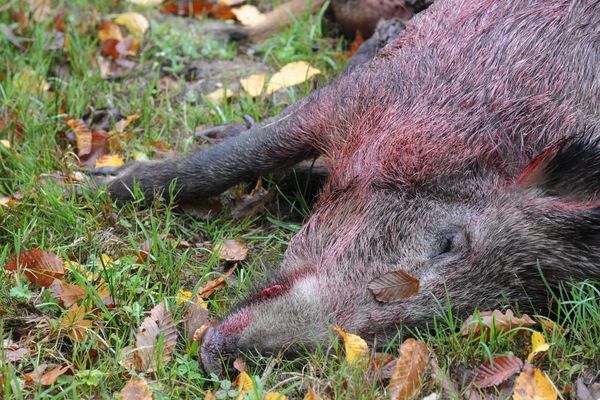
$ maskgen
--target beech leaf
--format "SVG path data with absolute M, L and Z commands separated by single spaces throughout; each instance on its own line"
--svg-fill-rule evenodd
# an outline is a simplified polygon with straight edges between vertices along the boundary
M 480 336 L 482 332 L 487 333 L 492 326 L 497 331 L 507 332 L 511 329 L 518 327 L 531 327 L 537 323 L 526 314 L 524 314 L 520 317 L 516 317 L 512 311 L 513 310 L 508 310 L 503 314 L 500 310 L 495 310 L 491 312 L 482 312 L 477 316 L 472 315 L 463 322 L 462 331 L 463 336 L 468 336 L 472 334 L 476 337 Z
M 175 349 L 177 342 L 177 331 L 171 313 L 168 311 L 165 300 L 151 310 L 150 315 L 142 323 L 137 333 L 135 345 L 136 349 L 134 354 L 135 366 L 138 371 L 145 372 L 151 372 L 156 371 L 158 364 L 158 350 L 159 340 L 162 335 L 163 348 L 160 352 L 164 363 L 168 362 Z
M 147 379 L 142 378 L 132 377 L 123 388 L 119 394 L 122 400 L 151 400 L 154 398 L 146 380 Z
M 377 300 L 385 303 L 389 303 L 405 299 L 410 297 L 419 292 L 419 280 L 401 269 L 396 271 L 390 272 L 377 277 L 369 282 L 368 287 L 374 295 Z
M 126 12 L 116 17 L 114 21 L 116 24 L 125 26 L 132 34 L 139 36 L 143 36 L 149 27 L 149 23 L 145 16 L 139 13 L 135 12 Z
M 267 86 L 266 91 L 267 94 L 271 94 L 281 89 L 297 85 L 304 82 L 321 73 L 320 71 L 304 61 L 296 61 L 288 64 L 283 67 L 271 77 Z
M 20 253 L 17 264 L 17 256 L 13 256 L 5 265 L 4 268 L 9 271 L 15 271 L 20 267 L 26 277 L 29 281 L 37 284 L 43 287 L 49 287 L 55 279 L 61 279 L 64 275 L 64 262 L 60 257 L 50 252 L 43 250 L 35 249 Z
M 81 157 L 88 155 L 92 149 L 92 132 L 84 121 L 80 119 L 74 119 L 72 118 L 67 120 L 67 125 L 73 130 L 76 139 L 77 155 Z
M 391 400 L 398 400 L 409 399 L 421 389 L 421 378 L 427 364 L 428 352 L 427 346 L 422 342 L 409 338 L 401 344 L 399 351 L 400 354 L 388 386 L 388 390 Z
M 78 301 L 86 296 L 87 292 L 86 289 L 78 285 L 68 284 L 64 282 L 56 279 L 51 286 L 54 295 L 61 300 L 66 308 L 70 307 Z
M 544 335 L 538 331 L 532 333 L 531 339 L 532 345 L 532 350 L 528 357 L 528 362 L 533 363 L 534 359 L 538 354 L 542 354 L 548 351 L 550 346 L 546 343 Z
M 493 358 L 492 363 L 488 360 L 475 369 L 473 372 L 475 378 L 474 383 L 480 388 L 485 388 L 500 385 L 512 376 L 520 371 L 523 366 L 523 361 L 517 357 L 508 355 L 509 356 L 497 356 Z
M 219 258 L 226 261 L 242 261 L 246 259 L 248 252 L 248 247 L 245 241 L 238 239 L 233 240 L 224 240 L 222 246 L 220 247 Z
M 198 290 L 198 296 L 204 299 L 206 299 L 212 295 L 216 291 L 226 286 L 227 280 L 233 272 L 235 268 L 231 268 L 231 269 L 222 275 L 215 279 L 204 283 L 202 285 Z

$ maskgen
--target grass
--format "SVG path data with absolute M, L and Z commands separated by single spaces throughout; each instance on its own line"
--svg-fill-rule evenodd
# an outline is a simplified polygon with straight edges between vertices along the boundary
M 19 363 L 0 362 L 0 398 L 21 399 L 113 398 L 129 378 L 127 369 L 119 363 L 121 350 L 131 344 L 139 325 L 153 306 L 166 299 L 177 322 L 182 319 L 184 308 L 175 304 L 179 289 L 196 290 L 204 282 L 223 270 L 213 248 L 221 239 L 242 238 L 248 242 L 251 256 L 239 267 L 235 284 L 217 292 L 208 302 L 212 315 L 222 315 L 264 275 L 268 265 L 278 263 L 287 244 L 308 213 L 309 205 L 301 187 L 291 193 L 266 182 L 278 192 L 277 207 L 240 223 L 224 212 L 208 220 L 175 212 L 173 205 L 158 200 L 145 210 L 132 203 L 120 208 L 102 191 L 96 192 L 76 183 L 66 184 L 46 177 L 53 172 L 73 173 L 79 169 L 64 136 L 66 115 L 81 118 L 85 113 L 105 107 L 116 108 L 124 115 L 140 115 L 130 138 L 120 141 L 120 153 L 131 158 L 137 151 L 151 158 L 159 153 L 152 144 L 161 140 L 177 151 L 190 151 L 195 145 L 191 134 L 201 127 L 241 121 L 246 113 L 259 120 L 278 113 L 283 107 L 313 90 L 313 83 L 306 83 L 272 98 L 235 98 L 225 105 L 214 106 L 200 97 L 157 89 L 165 72 L 181 79 L 192 60 L 232 60 L 240 56 L 238 45 L 194 36 L 178 18 L 152 19 L 152 29 L 142 40 L 139 75 L 119 80 L 104 80 L 90 59 L 99 49 L 90 15 L 113 15 L 132 8 L 124 2 L 114 10 L 109 1 L 54 1 L 54 10 L 67 9 L 69 48 L 50 50 L 52 18 L 20 29 L 21 48 L 15 47 L 4 35 L 0 35 L 0 59 L 9 61 L 0 65 L 0 112 L 10 112 L 15 119 L 0 131 L 0 139 L 8 139 L 13 144 L 9 150 L 0 144 L 0 197 L 23 193 L 23 197 L 15 207 L 0 207 L 0 267 L 13 255 L 27 249 L 47 249 L 82 266 L 69 272 L 68 280 L 87 289 L 83 302 L 95 310 L 88 316 L 94 323 L 83 341 L 72 341 L 60 321 L 67 312 L 50 292 L 28 282 L 24 277 L 0 270 L 0 337 L 29 340 L 33 351 Z M 566 331 L 546 335 L 551 347 L 541 366 L 561 390 L 568 388 L 585 368 L 599 368 L 600 307 L 598 285 L 584 282 L 555 294 L 555 313 L 548 316 Z M 350 366 L 344 360 L 341 344 L 290 360 L 263 359 L 249 370 L 251 375 L 263 378 L 257 391 L 277 390 L 292 398 L 302 398 L 308 385 L 333 398 L 366 399 L 384 397 L 385 386 L 367 381 L 363 370 Z M 454 380 L 462 369 L 472 368 L 496 354 L 527 355 L 528 339 L 517 331 L 493 333 L 488 340 L 461 337 L 461 321 L 442 306 L 431 330 L 412 332 L 425 341 Z M 319 85 L 339 74 L 345 63 L 343 41 L 325 37 L 321 26 L 322 14 L 305 17 L 263 43 L 253 57 L 273 71 L 291 61 L 306 60 L 323 72 Z M 156 399 L 201 399 L 208 388 L 224 396 L 238 397 L 229 386 L 234 377 L 223 380 L 204 374 L 199 366 L 197 345 L 181 341 L 172 360 L 148 376 Z M 50 387 L 24 383 L 24 375 L 42 364 L 69 365 L 71 370 Z M 102 278 L 118 306 L 107 310 L 94 283 Z M 151 255 L 140 265 L 135 263 L 140 245 L 152 241 Z M 9 12 L 0 13 L 0 25 L 18 31 L 18 25 Z M 424 393 L 441 391 L 438 383 L 427 378 Z M 183 240 L 196 244 L 193 248 L 177 248 L 176 243 Z M 387 350 L 397 355 L 398 339 Z M 39 89 L 39 82 L 47 82 L 51 90 Z M 159 14 L 141 9 L 153 17 Z

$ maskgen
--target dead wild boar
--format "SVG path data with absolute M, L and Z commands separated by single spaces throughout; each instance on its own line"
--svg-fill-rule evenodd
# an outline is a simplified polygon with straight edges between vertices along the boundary
M 278 273 L 207 332 L 201 351 L 202 362 L 209 371 L 221 371 L 221 360 L 230 360 L 238 352 L 253 349 L 268 353 L 327 344 L 333 323 L 380 345 L 395 334 L 399 326 L 420 327 L 432 321 L 439 303 L 448 297 L 458 315 L 465 315 L 477 307 L 490 310 L 509 299 L 527 308 L 547 306 L 549 294 L 539 271 L 554 289 L 561 282 L 600 278 L 600 2 L 596 0 L 441 0 L 415 18 L 400 37 L 393 40 L 369 61 L 357 63 L 341 77 L 272 118 L 207 150 L 176 160 L 129 163 L 107 179 L 112 197 L 128 200 L 135 180 L 149 196 L 166 189 L 175 179 L 179 199 L 197 199 L 217 194 L 235 184 L 286 167 L 318 154 L 326 156 L 331 173 L 310 219 L 290 243 Z M 420 280 L 420 292 L 406 299 L 390 303 L 378 302 L 367 286 L 373 279 L 400 269 Z

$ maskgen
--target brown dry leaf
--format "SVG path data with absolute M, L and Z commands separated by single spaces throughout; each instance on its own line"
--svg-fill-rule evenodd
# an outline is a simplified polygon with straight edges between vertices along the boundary
M 92 321 L 84 319 L 87 313 L 86 307 L 81 307 L 76 304 L 74 304 L 63 317 L 61 320 L 61 326 L 68 331 L 68 335 L 74 342 L 81 342 L 87 335 L 87 330 L 92 326 Z
M 199 329 L 206 325 L 208 321 L 208 313 L 207 309 L 206 304 L 202 298 L 197 297 L 196 301 L 189 305 L 186 311 L 184 319 L 184 328 L 187 340 L 195 340 L 194 337 L 198 329 Z M 201 337 L 196 338 L 201 340 Z M 200 334 L 205 332 L 201 332 Z
M 539 316 L 535 316 L 536 320 L 540 323 L 548 335 L 551 335 L 554 330 L 555 330 L 559 333 L 564 335 L 565 333 L 565 329 L 555 322 L 546 317 L 537 315 Z
M 92 149 L 92 132 L 84 121 L 80 119 L 69 118 L 67 121 L 67 125 L 73 130 L 76 139 L 77 155 L 81 157 L 89 155 Z
M 480 336 L 483 330 L 486 334 L 492 326 L 497 331 L 507 332 L 511 329 L 519 327 L 530 327 L 535 325 L 535 321 L 530 318 L 527 314 L 523 314 L 522 317 L 516 317 L 512 311 L 508 309 L 504 315 L 500 310 L 495 310 L 491 312 L 480 312 L 479 317 L 473 316 L 468 317 L 463 323 L 462 330 L 463 337 L 472 334 L 476 337 Z
M 247 366 L 245 362 L 242 358 L 239 357 L 234 360 L 233 367 L 239 372 L 246 372 L 247 370 Z
M 51 6 L 51 0 L 29 0 L 30 9 L 32 12 L 32 16 L 33 20 L 39 23 L 44 21 L 48 19 L 52 11 Z
M 390 272 L 377 277 L 369 282 L 368 287 L 378 301 L 385 303 L 390 303 L 408 298 L 418 293 L 420 284 L 418 279 L 402 270 L 398 270 L 396 271 Z
M 121 400 L 151 400 L 154 398 L 152 392 L 151 392 L 147 382 L 144 378 L 131 377 L 131 378 L 119 393 Z
M 556 400 L 558 395 L 554 386 L 545 373 L 538 369 L 527 363 L 515 383 L 513 394 L 513 400 Z
M 149 23 L 146 17 L 139 13 L 135 12 L 127 12 L 122 14 L 115 18 L 114 22 L 119 25 L 125 26 L 132 34 L 139 36 L 143 36 L 149 27 Z
M 364 38 L 362 33 L 360 30 L 356 30 L 355 38 L 352 43 L 350 47 L 346 53 L 346 57 L 349 59 L 357 52 L 360 47 L 364 42 Z
M 105 167 L 118 167 L 124 165 L 124 161 L 122 157 L 118 155 L 114 154 L 106 154 L 108 155 L 103 155 L 96 161 L 95 166 L 96 168 Z
M 231 214 L 233 218 L 239 221 L 242 221 L 251 217 L 262 211 L 266 205 L 273 201 L 276 196 L 276 192 L 266 190 L 262 187 L 258 187 L 249 194 L 244 194 L 237 204 L 231 208 Z
M 56 279 L 51 286 L 54 296 L 58 298 L 62 301 L 65 308 L 69 308 L 78 301 L 84 298 L 87 293 L 86 289 L 78 285 L 68 284 L 60 280 Z
M 400 355 L 388 386 L 388 390 L 391 400 L 397 400 L 408 399 L 421 389 L 421 377 L 425 370 L 428 356 L 428 350 L 426 344 L 409 337 L 400 347 Z
M 13 256 L 5 265 L 4 268 L 9 271 L 16 271 L 19 267 L 29 281 L 44 287 L 48 287 L 53 283 L 54 279 L 61 279 L 64 275 L 64 262 L 59 256 L 44 250 L 35 249 L 23 252 L 19 255 L 17 264 L 17 256 Z
M 388 380 L 392 377 L 395 366 L 397 361 L 396 357 L 391 354 L 377 352 L 369 361 L 366 375 L 369 381 L 375 381 L 379 382 Z
M 57 381 L 58 377 L 62 375 L 67 372 L 70 368 L 67 366 L 59 366 L 43 374 L 40 378 L 39 383 L 44 386 L 51 386 Z
M 112 39 L 119 41 L 123 40 L 123 36 L 119 27 L 115 22 L 109 21 L 102 21 L 99 25 L 97 33 L 98 38 L 101 43 L 107 40 Z
M 248 247 L 245 241 L 238 239 L 233 240 L 224 240 L 219 253 L 219 259 L 233 262 L 238 261 L 242 261 L 246 259 L 248 251 Z
M 297 85 L 304 82 L 321 73 L 320 71 L 304 61 L 296 61 L 288 64 L 283 67 L 276 73 L 272 76 L 267 86 L 266 93 L 271 94 L 281 89 Z
M 369 349 L 367 344 L 360 336 L 348 333 L 339 326 L 335 326 L 334 330 L 341 336 L 344 343 L 346 358 L 347 362 L 351 365 L 360 365 L 368 361 Z
M 214 104 L 221 104 L 225 99 L 229 99 L 234 96 L 235 92 L 229 89 L 221 88 L 219 88 L 214 91 L 206 95 L 207 99 Z
M 266 80 L 266 76 L 265 72 L 260 74 L 254 74 L 249 76 L 245 78 L 240 78 L 240 84 L 246 93 L 252 97 L 256 97 L 260 96 L 263 92 Z
M 313 388 L 309 386 L 307 390 L 307 392 L 303 399 L 304 400 L 322 400 L 322 398 L 315 392 Z
M 260 12 L 260 11 L 256 6 L 252 5 L 244 5 L 238 8 L 231 9 L 231 11 L 235 16 L 240 23 L 245 26 L 251 26 L 259 24 L 266 20 L 266 15 Z
M 0 357 L 0 364 L 4 361 L 12 363 L 20 361 L 24 357 L 29 354 L 29 350 L 27 348 L 23 348 L 16 346 L 10 346 L 7 348 L 0 349 L 0 356 L 4 353 L 4 357 Z
M 212 295 L 215 291 L 221 288 L 226 286 L 227 279 L 231 276 L 235 268 L 232 268 L 219 277 L 213 280 L 206 282 L 199 288 L 198 292 L 198 296 L 204 299 L 206 299 Z
M 40 383 L 39 382 L 41 378 L 47 368 L 47 364 L 41 364 L 32 371 L 32 372 L 24 374 L 24 379 L 26 384 L 27 384 L 34 382 Z
M 163 349 L 160 352 L 162 356 L 162 362 L 167 363 L 170 359 L 175 349 L 177 342 L 177 331 L 171 313 L 169 312 L 165 300 L 152 309 L 149 316 L 144 320 L 139 329 L 136 338 L 134 358 L 136 369 L 141 372 L 152 372 L 156 370 L 159 362 L 157 358 L 159 352 L 158 345 L 160 336 L 162 336 Z
M 119 133 L 123 133 L 129 126 L 140 118 L 140 116 L 136 114 L 132 114 L 134 115 L 130 115 L 125 118 L 118 121 L 115 125 L 115 131 Z
M 474 381 L 475 385 L 482 389 L 494 386 L 498 386 L 517 373 L 523 368 L 523 361 L 517 357 L 508 355 L 510 356 L 497 356 L 493 358 L 492 363 L 488 360 L 479 366 L 473 371 Z

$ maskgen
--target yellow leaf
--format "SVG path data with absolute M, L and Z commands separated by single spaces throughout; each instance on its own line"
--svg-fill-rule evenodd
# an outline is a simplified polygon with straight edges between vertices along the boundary
M 322 400 L 322 398 L 315 392 L 313 388 L 309 386 L 306 394 L 303 400 Z
M 271 94 L 283 88 L 291 87 L 304 82 L 316 75 L 320 74 L 321 72 L 306 62 L 302 61 L 295 62 L 292 62 L 286 65 L 273 75 L 270 80 L 266 90 L 267 94 Z
M 285 395 L 281 394 L 278 392 L 267 392 L 264 396 L 264 400 L 285 400 L 287 399 Z
M 176 304 L 178 304 L 179 305 L 189 301 L 191 299 L 192 293 L 191 291 L 186 291 L 180 288 L 176 296 Z
M 532 350 L 528 357 L 528 362 L 532 363 L 536 355 L 548 351 L 550 346 L 546 343 L 545 338 L 542 333 L 538 332 L 533 332 L 531 338 L 532 346 Z
M 265 21 L 266 15 L 260 12 L 260 11 L 256 6 L 250 5 L 244 5 L 238 8 L 232 9 L 230 10 L 235 16 L 238 21 L 243 25 L 248 26 L 256 25 Z
M 553 385 L 544 372 L 527 363 L 515 383 L 513 394 L 513 400 L 556 400 L 558 395 L 556 390 Z
M 84 319 L 87 312 L 85 307 L 80 307 L 75 303 L 63 317 L 61 321 L 61 326 L 67 329 L 69 337 L 73 340 L 77 342 L 82 342 L 87 335 L 87 330 L 92 326 L 92 321 Z
M 254 381 L 246 372 L 242 372 L 236 379 L 238 387 L 238 395 L 237 400 L 241 400 L 246 394 L 255 391 L 255 386 Z
M 265 82 L 266 74 L 262 73 L 263 74 L 257 74 L 251 75 L 245 78 L 240 79 L 240 83 L 245 92 L 249 94 L 252 97 L 257 97 L 262 94 L 264 88 Z
M 118 155 L 104 155 L 102 156 L 96 161 L 95 166 L 97 168 L 110 166 L 111 167 L 117 167 L 121 166 L 125 163 L 124 162 L 123 158 Z
M 368 359 L 369 349 L 367 343 L 360 337 L 356 335 L 345 332 L 341 327 L 335 325 L 334 330 L 341 336 L 344 343 L 347 362 L 352 365 L 356 365 L 367 361 Z
M 37 74 L 33 69 L 29 67 L 25 67 L 16 77 L 13 83 L 16 92 L 25 94 L 34 95 L 38 95 L 49 90 L 50 86 L 44 79 L 41 75 Z
M 122 14 L 115 18 L 114 22 L 120 25 L 124 26 L 133 34 L 139 36 L 143 36 L 149 27 L 149 23 L 147 19 L 142 14 L 135 12 L 127 12 Z
M 220 88 L 206 95 L 209 101 L 210 101 L 214 104 L 218 104 L 222 103 L 224 99 L 228 99 L 232 97 L 233 97 L 234 93 L 233 91 L 229 89 Z
M 0 139 L 0 144 L 9 149 L 11 148 L 11 144 L 9 140 L 3 139 L 1 141 Z

